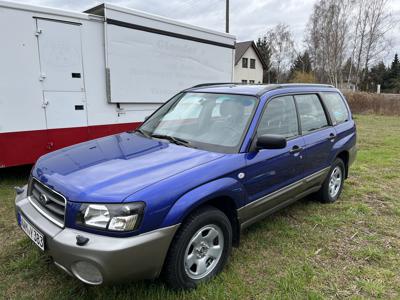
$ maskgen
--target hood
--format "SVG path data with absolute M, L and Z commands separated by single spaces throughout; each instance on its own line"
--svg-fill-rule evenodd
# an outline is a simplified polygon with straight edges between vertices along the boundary
M 192 168 L 210 162 L 225 155 L 181 146 L 147 138 L 131 133 L 119 134 L 79 144 L 50 153 L 40 158 L 33 169 L 33 176 L 53 189 L 64 195 L 69 201 L 84 202 L 102 202 L 106 203 L 121 202 L 130 195 L 152 184 Z

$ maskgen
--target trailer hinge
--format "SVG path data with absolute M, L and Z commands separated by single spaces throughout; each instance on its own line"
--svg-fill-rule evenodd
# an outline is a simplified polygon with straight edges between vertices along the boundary
M 45 99 L 44 100 L 42 104 L 42 108 L 45 108 L 49 105 L 49 101 Z
M 44 81 L 46 78 L 46 74 L 45 73 L 41 73 L 39 77 L 39 81 Z
M 37 29 L 35 33 L 35 37 L 36 35 L 38 37 L 41 33 L 42 35 L 43 30 L 42 32 L 42 29 Z

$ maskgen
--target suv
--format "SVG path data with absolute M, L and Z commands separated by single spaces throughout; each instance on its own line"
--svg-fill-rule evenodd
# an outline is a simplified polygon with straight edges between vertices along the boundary
M 332 86 L 298 84 L 258 85 L 210 84 L 198 86 L 182 91 L 154 112 L 138 129 L 76 145 L 50 153 L 40 158 L 32 170 L 28 185 L 17 190 L 16 209 L 18 223 L 39 248 L 49 254 L 59 268 L 86 283 L 95 285 L 125 279 L 148 279 L 163 275 L 167 283 L 174 288 L 191 288 L 217 275 L 223 268 L 231 252 L 231 248 L 238 245 L 242 229 L 264 217 L 311 193 L 315 193 L 320 201 L 327 203 L 335 202 L 340 195 L 356 153 L 356 128 L 348 106 L 342 94 Z

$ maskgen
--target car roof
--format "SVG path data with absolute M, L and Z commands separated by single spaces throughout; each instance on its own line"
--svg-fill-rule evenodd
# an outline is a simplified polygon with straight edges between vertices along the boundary
M 215 93 L 238 94 L 244 95 L 261 96 L 266 93 L 275 90 L 284 89 L 286 93 L 288 89 L 293 92 L 300 91 L 304 91 L 304 89 L 308 89 L 311 91 L 317 91 L 320 89 L 324 90 L 329 89 L 336 90 L 334 86 L 325 84 L 304 84 L 300 83 L 284 84 L 255 84 L 251 85 L 236 83 L 209 83 L 205 84 L 200 84 L 185 90 L 185 91 L 190 92 Z

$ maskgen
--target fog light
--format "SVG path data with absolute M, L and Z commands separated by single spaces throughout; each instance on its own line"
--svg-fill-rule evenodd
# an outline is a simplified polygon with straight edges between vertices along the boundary
M 82 261 L 77 261 L 79 262 L 74 263 L 71 268 L 74 275 L 79 279 L 87 284 L 98 285 L 102 283 L 103 279 L 102 275 L 99 269 L 93 264 L 88 262 Z

